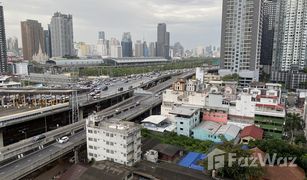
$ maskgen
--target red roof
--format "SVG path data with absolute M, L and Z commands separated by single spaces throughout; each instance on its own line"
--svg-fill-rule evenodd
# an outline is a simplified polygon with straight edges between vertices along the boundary
M 263 133 L 264 131 L 260 128 L 254 125 L 250 125 L 252 126 L 248 126 L 243 129 L 240 135 L 241 138 L 248 137 L 249 137 L 249 136 L 254 138 L 260 140 L 263 138 Z

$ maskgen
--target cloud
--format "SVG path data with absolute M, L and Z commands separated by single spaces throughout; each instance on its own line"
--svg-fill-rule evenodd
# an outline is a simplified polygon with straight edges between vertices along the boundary
M 219 45 L 220 37 L 220 29 L 222 5 L 222 0 L 51 0 L 22 0 L 22 4 L 20 0 L 4 0 L 3 4 L 4 6 L 6 29 L 7 36 L 16 36 L 20 38 L 20 21 L 28 19 L 35 19 L 42 23 L 44 28 L 46 28 L 54 12 L 59 11 L 65 13 L 73 14 L 74 28 L 74 33 L 75 41 L 83 41 L 91 43 L 95 43 L 97 38 L 97 31 L 105 31 L 108 38 L 113 37 L 120 39 L 123 32 L 131 32 L 133 40 L 144 39 L 148 41 L 156 41 L 156 29 L 157 23 L 162 22 L 167 23 L 167 27 L 171 34 L 171 42 L 173 43 L 178 41 L 186 47 L 191 48 L 200 45 L 209 45 L 207 44 Z

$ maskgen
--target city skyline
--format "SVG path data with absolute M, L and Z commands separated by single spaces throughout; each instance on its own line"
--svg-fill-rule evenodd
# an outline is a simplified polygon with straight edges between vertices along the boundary
M 80 6 L 81 2 L 79 3 L 75 1 L 73 3 L 69 0 L 59 2 L 55 1 L 49 2 L 44 0 L 40 1 L 27 0 L 25 3 L 21 3 L 16 0 L 4 1 L 6 22 L 7 30 L 7 37 L 15 36 L 21 41 L 21 31 L 19 26 L 20 22 L 29 19 L 37 20 L 42 23 L 43 28 L 47 30 L 47 26 L 51 19 L 53 13 L 59 11 L 65 14 L 72 14 L 74 18 L 74 39 L 76 43 L 81 41 L 94 44 L 97 42 L 97 31 L 105 31 L 107 40 L 113 37 L 121 37 L 123 32 L 130 32 L 134 40 L 141 40 L 145 39 L 147 42 L 156 41 L 156 24 L 163 22 L 168 25 L 168 31 L 171 32 L 171 45 L 178 41 L 186 48 L 194 48 L 201 45 L 219 45 L 221 24 L 220 20 L 221 16 L 221 0 L 191 1 L 175 1 L 171 0 L 165 1 L 150 1 L 138 0 L 138 2 L 130 2 L 119 0 L 108 2 L 93 1 L 88 4 Z M 71 4 L 80 4 L 76 5 L 71 6 Z M 114 5 L 121 4 L 121 6 Z

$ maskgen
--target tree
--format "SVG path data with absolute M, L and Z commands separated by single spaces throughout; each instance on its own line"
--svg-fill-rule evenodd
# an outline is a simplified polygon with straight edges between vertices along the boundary
M 239 77 L 240 78 L 238 74 L 234 73 L 236 74 L 227 75 L 222 77 L 222 80 L 225 81 L 239 81 Z
M 296 113 L 289 113 L 291 114 L 287 114 L 286 119 L 285 130 L 290 133 L 291 137 L 290 138 L 290 143 L 293 143 L 295 139 L 295 132 L 302 131 L 304 127 L 304 122 L 300 115 Z
M 257 164 L 257 166 L 249 166 L 252 164 L 252 160 L 250 159 L 251 155 L 252 152 L 247 150 L 243 150 L 242 145 L 235 145 L 231 142 L 226 141 L 221 144 L 217 145 L 216 149 L 217 148 L 226 152 L 226 154 L 233 153 L 235 153 L 236 157 L 236 161 L 232 162 L 232 166 L 228 166 L 229 164 L 229 156 L 225 155 L 224 167 L 215 170 L 216 175 L 221 177 L 224 178 L 228 178 L 241 180 L 242 179 L 258 179 L 263 176 L 264 173 L 263 168 L 260 164 Z M 206 167 L 208 166 L 208 158 L 201 163 Z M 241 157 L 248 161 L 247 162 L 246 166 L 244 161 L 238 161 Z

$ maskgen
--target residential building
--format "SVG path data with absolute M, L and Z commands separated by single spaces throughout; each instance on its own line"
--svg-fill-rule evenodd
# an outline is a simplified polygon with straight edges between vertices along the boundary
M 180 106 L 176 107 L 169 113 L 175 116 L 176 126 L 177 135 L 183 135 L 189 137 L 192 135 L 192 129 L 197 126 L 200 122 L 200 109 L 198 108 L 193 107 L 189 106 Z
M 153 115 L 151 116 L 150 116 L 141 121 L 142 126 L 146 129 L 153 131 L 162 132 L 171 132 L 175 131 L 176 127 L 175 124 L 168 120 L 167 117 L 166 117 L 162 115 Z
M 253 120 L 255 116 L 255 110 L 256 106 L 255 102 L 252 101 L 252 95 L 251 95 L 248 93 L 244 92 L 244 93 L 239 94 L 237 99 L 233 101 L 230 101 L 229 106 L 229 119 L 233 121 L 247 123 L 253 124 Z
M 41 23 L 40 23 L 36 20 L 29 20 L 21 22 L 21 32 L 22 38 L 23 52 L 23 56 L 25 60 L 32 60 L 34 55 L 38 53 L 40 49 L 39 48 L 41 47 L 43 51 L 44 54 L 45 52 L 45 45 L 44 32 Z
M 270 71 L 272 63 L 273 43 L 274 39 L 275 25 L 276 12 L 277 6 L 277 1 L 279 0 L 265 0 L 263 6 L 263 20 L 262 33 L 261 52 L 260 63 L 263 67 L 263 71 L 268 74 L 270 74 Z
M 229 103 L 226 101 L 221 93 L 209 93 L 206 99 L 205 108 L 203 112 L 203 118 L 201 118 L 205 121 L 211 121 L 223 124 L 227 124 L 228 120 L 228 115 Z
M 14 74 L 17 75 L 27 75 L 29 74 L 28 69 L 28 63 L 26 62 L 21 62 L 19 63 L 14 63 Z
M 142 41 L 138 40 L 137 42 L 136 40 L 135 47 L 135 57 L 144 57 L 144 53 L 143 55 L 144 51 L 144 49 Z
M 169 58 L 170 39 L 170 33 L 166 31 L 166 24 L 164 23 L 159 23 L 157 29 L 157 47 L 156 45 L 157 51 L 157 56 L 159 57 L 163 57 L 167 59 Z
M 174 48 L 173 55 L 175 57 L 183 57 L 184 55 L 184 47 L 179 43 L 181 42 L 176 42 L 174 45 L 173 50 Z
M 151 57 L 156 57 L 156 50 L 157 52 L 156 47 L 156 42 L 150 42 L 149 44 L 149 48 L 148 52 L 149 50 L 148 54 L 149 52 L 148 56 Z
M 273 82 L 282 83 L 284 83 L 287 89 L 288 88 L 294 90 L 299 88 L 303 89 L 307 89 L 307 73 L 303 72 L 305 71 L 299 70 L 299 69 L 298 65 L 293 65 L 289 71 L 272 71 L 270 80 Z
M 74 56 L 75 56 L 75 53 L 73 41 L 73 20 L 72 15 L 68 14 L 68 15 L 60 13 L 61 12 L 55 12 L 51 20 L 50 26 L 51 40 L 52 57 Z
M 244 127 L 240 134 L 241 141 L 239 142 L 243 144 L 247 144 L 251 141 L 260 140 L 262 140 L 264 131 L 260 128 L 254 125 L 249 126 L 245 127 Z
M 242 1 L 232 0 L 223 0 L 222 26 L 221 41 L 221 68 L 220 73 L 223 75 L 236 73 L 240 75 L 240 77 L 244 79 L 244 81 L 250 82 L 254 80 L 258 81 L 259 77 L 259 69 L 260 57 L 261 45 L 262 29 L 262 25 L 263 13 L 262 15 L 263 0 L 246 0 Z
M 200 83 L 204 83 L 204 70 L 202 68 L 198 67 L 196 69 L 196 81 L 197 79 Z
M 0 76 L 0 88 L 19 88 L 21 87 L 21 83 L 19 82 L 15 82 L 11 80 L 13 79 L 9 76 Z M 2 105 L 3 103 L 4 105 L 4 103 L 0 101 Z
M 307 65 L 306 66 L 307 52 L 307 27 L 306 23 L 307 19 L 306 12 L 307 14 L 307 2 L 303 0 L 278 0 L 277 3 L 275 27 L 275 31 L 273 52 L 273 56 L 272 69 L 275 71 L 289 71 L 292 65 L 297 65 L 300 70 L 304 69 Z
M 121 45 L 122 47 L 122 57 L 132 57 L 133 55 L 132 41 L 130 32 L 125 32 L 122 37 Z
M 233 125 L 229 124 L 225 125 L 222 125 L 222 124 L 210 121 L 203 121 L 200 125 L 193 129 L 192 130 L 193 134 L 193 138 L 205 141 L 205 140 L 209 140 L 214 142 L 219 143 L 223 141 L 223 137 L 228 141 L 234 140 L 238 135 L 240 131 L 240 127 Z
M 86 121 L 87 154 L 88 160 L 94 159 L 97 161 L 107 160 L 122 164 L 129 166 L 132 166 L 136 163 L 141 160 L 141 126 L 132 122 L 121 121 L 117 122 L 110 122 L 102 121 L 96 116 L 92 114 Z
M 7 48 L 6 43 L 5 26 L 4 19 L 3 6 L 0 6 L 0 74 L 8 72 L 7 71 Z
M 305 122 L 305 135 L 307 138 L 307 96 L 306 96 L 304 104 L 303 119 Z

